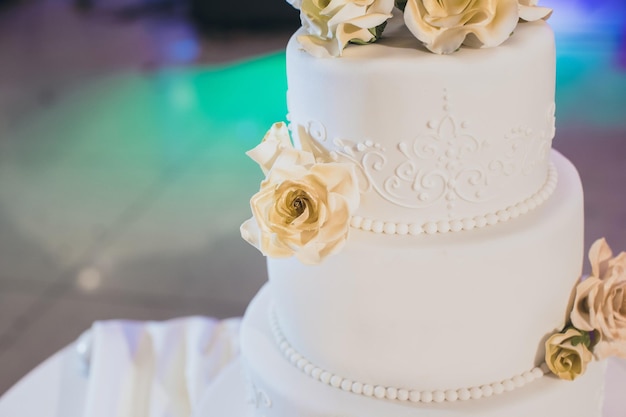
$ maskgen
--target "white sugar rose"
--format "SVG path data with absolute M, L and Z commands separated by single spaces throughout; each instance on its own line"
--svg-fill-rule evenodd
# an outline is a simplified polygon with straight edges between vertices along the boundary
M 342 51 L 349 42 L 364 43 L 372 42 L 380 36 L 379 29 L 390 17 L 394 4 L 394 0 L 288 0 L 290 4 L 301 11 L 300 13 L 302 25 L 307 34 L 298 36 L 298 41 L 304 50 L 316 57 L 336 57 L 342 55 Z
M 295 149 L 292 144 L 287 126 L 282 122 L 278 122 L 273 125 L 263 138 L 262 142 L 253 149 L 245 153 L 259 165 L 266 176 L 280 155 L 283 160 L 284 165 L 288 159 L 292 165 L 306 165 L 315 163 L 313 154 L 309 152 L 305 152 Z
M 242 225 L 241 231 L 244 238 L 259 249 L 266 256 L 281 258 L 294 256 L 306 264 L 316 264 L 322 261 L 325 257 L 338 251 L 347 239 L 351 215 L 358 206 L 360 197 L 353 165 L 338 163 L 321 163 L 307 167 L 292 164 L 279 157 L 269 173 L 268 177 L 262 182 L 260 191 L 250 199 L 254 217 Z
M 430 51 L 440 54 L 448 54 L 454 52 L 463 44 L 474 47 L 494 47 L 499 45 L 509 37 L 519 21 L 518 0 L 408 0 L 404 10 L 404 16 L 405 24 L 418 40 L 422 42 Z
M 545 7 L 538 6 L 538 0 L 519 0 L 519 15 L 521 20 L 528 21 L 534 21 L 542 19 L 548 19 L 552 13 L 552 9 Z
M 617 257 L 613 257 L 612 251 L 604 239 L 600 239 L 592 245 L 589 254 L 592 270 L 591 276 L 577 285 L 572 313 L 570 317 L 573 325 L 579 329 L 587 331 L 596 331 L 599 340 L 593 351 L 599 359 L 609 356 L 618 356 L 626 358 L 626 253 L 622 252 Z
M 586 345 L 582 340 L 584 335 L 578 330 L 573 328 L 569 328 L 563 333 L 558 333 L 551 336 L 545 343 L 545 360 L 550 371 L 560 378 L 567 380 L 573 380 L 584 373 L 588 364 L 594 358 Z

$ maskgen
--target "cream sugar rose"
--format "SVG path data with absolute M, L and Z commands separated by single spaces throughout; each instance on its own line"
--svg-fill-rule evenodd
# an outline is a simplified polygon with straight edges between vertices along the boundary
M 508 38 L 515 28 L 519 19 L 526 21 L 533 21 L 547 18 L 551 13 L 551 9 L 538 6 L 536 0 L 398 0 L 395 5 L 404 12 L 404 18 L 406 25 L 418 40 L 433 52 L 441 54 L 452 53 L 463 44 L 479 47 L 491 47 L 498 46 Z M 299 35 L 298 40 L 304 50 L 317 57 L 340 56 L 349 43 L 363 44 L 377 41 L 383 33 L 387 20 L 391 18 L 394 6 L 394 0 L 287 0 L 291 5 L 301 11 L 302 27 L 306 33 Z

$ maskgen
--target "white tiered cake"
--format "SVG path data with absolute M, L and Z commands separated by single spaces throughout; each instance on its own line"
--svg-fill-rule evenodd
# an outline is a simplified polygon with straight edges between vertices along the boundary
M 449 55 L 433 54 L 416 44 L 414 28 L 395 17 L 378 43 L 330 50 L 341 58 L 316 57 L 320 44 L 310 41 L 310 22 L 292 38 L 287 48 L 289 128 L 297 146 L 292 148 L 285 125 L 277 124 L 250 155 L 268 175 L 252 202 L 254 217 L 241 228 L 243 236 L 268 256 L 269 281 L 249 307 L 242 324 L 242 358 L 258 417 L 357 417 L 450 416 L 513 417 L 544 416 L 600 417 L 605 366 L 590 362 L 594 329 L 570 323 L 570 298 L 581 273 L 583 257 L 583 193 L 576 169 L 550 146 L 554 135 L 555 51 L 553 33 L 543 19 L 518 25 L 512 37 L 497 48 L 465 48 Z M 432 51 L 439 44 L 419 38 Z

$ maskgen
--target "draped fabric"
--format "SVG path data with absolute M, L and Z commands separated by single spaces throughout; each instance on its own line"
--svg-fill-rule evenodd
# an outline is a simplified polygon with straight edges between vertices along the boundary
M 239 355 L 238 335 L 240 319 L 219 320 L 201 317 L 189 317 L 163 322 L 106 321 L 96 322 L 82 338 L 84 345 L 88 346 L 83 353 L 89 375 L 84 417 L 186 417 L 191 415 L 198 404 L 203 392 L 222 369 Z

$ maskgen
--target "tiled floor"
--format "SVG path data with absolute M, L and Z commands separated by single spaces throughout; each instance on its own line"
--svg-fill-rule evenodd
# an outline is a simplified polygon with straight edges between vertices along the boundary
M 0 13 L 0 394 L 36 364 L 74 339 L 95 320 L 109 318 L 158 319 L 194 314 L 225 316 L 240 315 L 251 297 L 266 278 L 263 258 L 239 238 L 238 225 L 249 216 L 248 199 L 258 186 L 259 172 L 243 153 L 257 142 L 270 122 L 285 118 L 283 56 L 279 51 L 256 60 L 251 58 L 282 50 L 290 33 L 282 32 L 248 34 L 236 31 L 216 38 L 200 38 L 181 16 L 116 23 L 101 13 L 80 15 L 65 0 L 30 1 Z M 559 31 L 559 100 L 558 131 L 555 145 L 577 165 L 586 191 L 587 241 L 606 235 L 615 248 L 626 248 L 626 84 L 626 31 L 613 14 L 605 32 L 594 26 L 579 27 L 579 32 Z M 588 11 L 585 1 L 568 0 L 568 10 Z M 608 15 L 597 7 L 591 11 L 596 20 Z M 569 27 L 555 17 L 555 27 Z

